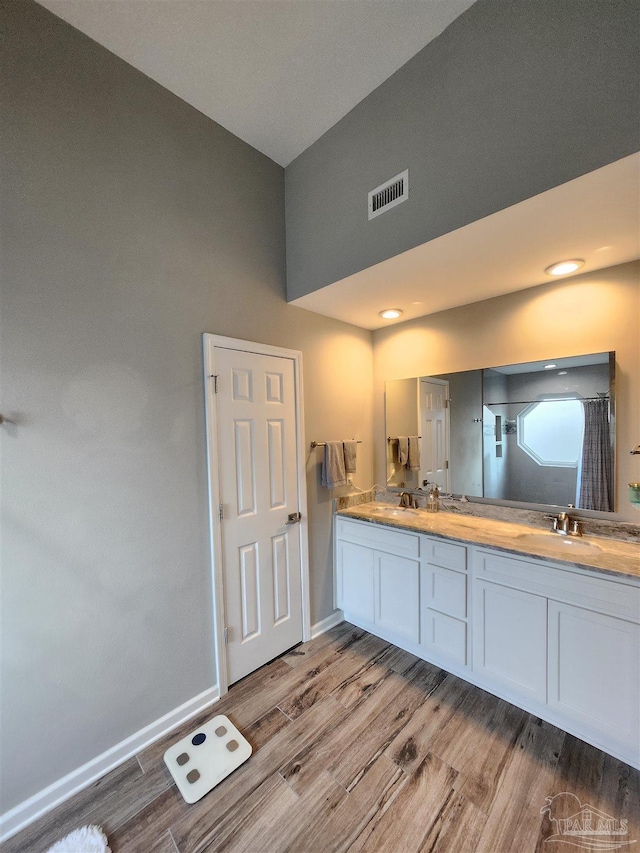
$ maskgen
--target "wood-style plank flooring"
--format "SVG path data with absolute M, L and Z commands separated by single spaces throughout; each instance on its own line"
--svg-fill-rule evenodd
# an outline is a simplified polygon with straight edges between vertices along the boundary
M 640 773 L 553 726 L 345 622 L 329 632 L 297 648 L 234 685 L 223 700 L 77 795 L 1 846 L 3 853 L 43 853 L 53 842 L 86 822 L 102 825 L 114 853 L 212 853 L 218 851 L 257 853 L 310 853 L 328 851 L 411 853 L 418 851 L 505 853 L 559 853 L 582 848 L 547 840 L 554 828 L 548 814 L 540 814 L 546 798 L 565 791 L 619 820 L 628 819 L 628 834 L 619 840 L 638 841 L 625 849 L 640 849 Z M 197 804 L 187 806 L 178 793 L 161 759 L 167 746 L 215 714 L 226 713 L 254 746 L 253 757 Z

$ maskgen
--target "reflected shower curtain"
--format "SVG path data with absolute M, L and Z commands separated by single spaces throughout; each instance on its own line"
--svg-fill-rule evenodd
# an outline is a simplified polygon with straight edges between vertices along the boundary
M 585 423 L 582 452 L 579 508 L 603 511 L 611 511 L 613 507 L 612 484 L 612 460 L 609 418 L 609 400 L 604 398 L 583 401 Z

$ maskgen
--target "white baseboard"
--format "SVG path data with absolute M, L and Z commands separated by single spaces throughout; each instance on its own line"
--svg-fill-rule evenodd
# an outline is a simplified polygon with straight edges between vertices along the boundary
M 311 640 L 324 633 L 344 621 L 344 615 L 343 611 L 338 609 L 324 619 L 311 626 Z
M 216 685 L 171 711 L 52 784 L 4 814 L 0 818 L 0 842 L 3 842 L 55 807 L 144 749 L 148 746 L 209 706 L 220 698 L 219 690 Z

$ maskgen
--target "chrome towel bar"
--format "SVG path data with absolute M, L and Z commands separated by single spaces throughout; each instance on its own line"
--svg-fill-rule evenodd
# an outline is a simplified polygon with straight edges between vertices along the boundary
M 310 444 L 310 448 L 313 449 L 319 446 L 326 446 L 327 442 L 323 442 L 311 441 Z M 363 443 L 362 440 L 357 440 L 358 445 L 359 444 Z

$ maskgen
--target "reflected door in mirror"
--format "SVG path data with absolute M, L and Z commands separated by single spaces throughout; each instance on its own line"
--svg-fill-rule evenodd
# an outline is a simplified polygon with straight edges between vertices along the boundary
M 448 422 L 448 383 L 442 380 L 430 379 L 420 379 L 420 411 L 421 463 L 420 478 L 421 482 L 436 483 L 444 493 L 449 491 L 448 470 Z

